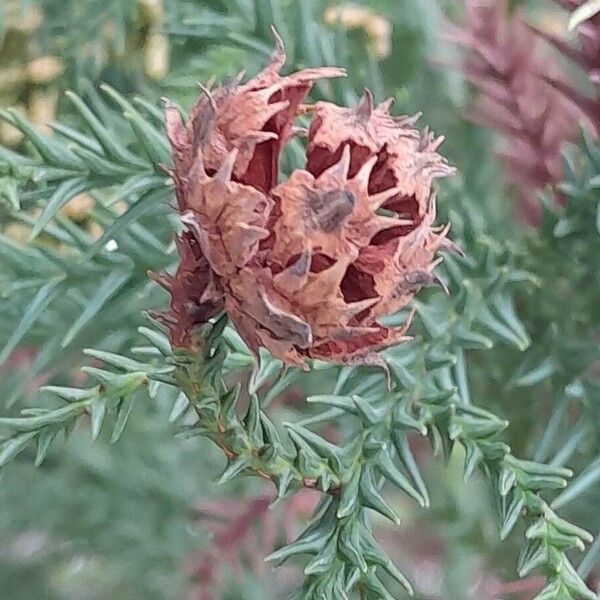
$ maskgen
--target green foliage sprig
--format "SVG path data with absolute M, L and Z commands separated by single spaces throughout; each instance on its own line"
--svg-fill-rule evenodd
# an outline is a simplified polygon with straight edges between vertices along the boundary
M 540 566 L 549 572 L 549 585 L 539 598 L 593 598 L 570 564 L 565 552 L 592 540 L 589 534 L 556 516 L 540 495 L 540 491 L 565 488 L 569 470 L 516 459 L 498 437 L 508 424 L 493 414 L 459 399 L 455 388 L 441 389 L 426 366 L 426 354 L 403 349 L 385 354 L 395 383 L 390 391 L 382 374 L 373 373 L 365 380 L 357 370 L 318 365 L 338 372 L 333 393 L 307 398 L 310 403 L 325 406 L 327 410 L 316 414 L 308 423 L 276 425 L 261 406 L 270 387 L 263 385 L 275 378 L 280 392 L 293 379 L 267 356 L 254 372 L 243 415 L 235 408 L 240 398 L 240 385 L 227 387 L 224 382 L 253 361 L 233 331 L 226 329 L 226 316 L 198 332 L 196 353 L 172 352 L 165 337 L 153 329 L 140 330 L 153 345 L 137 348 L 136 353 L 159 357 L 143 363 L 107 352 L 87 351 L 89 355 L 106 363 L 105 368 L 84 368 L 97 385 L 83 389 L 50 386 L 44 389 L 60 398 L 63 405 L 54 409 L 30 409 L 25 416 L 1 419 L 0 426 L 11 432 L 0 447 L 3 464 L 37 440 L 36 463 L 41 463 L 51 442 L 62 431 L 68 431 L 80 414 L 89 414 L 91 435 L 97 436 L 108 414 L 113 414 L 111 441 L 116 441 L 123 431 L 135 397 L 141 386 L 175 386 L 184 392 L 172 408 L 175 421 L 183 421 L 179 436 L 207 436 L 224 451 L 229 462 L 220 479 L 222 483 L 242 474 L 254 474 L 274 482 L 280 499 L 305 486 L 321 491 L 324 498 L 311 523 L 296 541 L 267 557 L 276 562 L 298 555 L 307 555 L 305 597 L 347 597 L 356 588 L 366 598 L 393 598 L 381 579 L 381 569 L 410 592 L 410 585 L 373 538 L 366 509 L 371 509 L 399 524 L 398 517 L 382 493 L 381 484 L 384 480 L 405 492 L 424 508 L 430 500 L 409 444 L 409 434 L 415 431 L 429 436 L 434 448 L 447 456 L 457 442 L 465 448 L 465 478 L 480 464 L 502 504 L 502 535 L 506 538 L 523 513 L 528 523 L 527 544 L 519 564 L 522 577 Z M 342 416 L 352 421 L 352 437 L 344 444 L 333 444 L 309 427 Z
M 167 160 L 166 142 L 160 130 L 162 117 L 156 109 L 141 101 L 135 106 L 109 87 L 103 90 L 124 112 L 123 117 L 90 89 L 88 104 L 75 94 L 67 94 L 90 132 L 77 131 L 63 124 L 53 124 L 57 135 L 52 138 L 39 133 L 23 118 L 11 111 L 2 111 L 2 116 L 24 132 L 32 151 L 32 158 L 0 148 L 0 210 L 6 220 L 21 223 L 30 230 L 30 243 L 25 246 L 5 237 L 0 238 L 0 253 L 3 262 L 0 299 L 0 364 L 4 363 L 16 348 L 34 343 L 42 345 L 33 374 L 56 368 L 65 358 L 65 349 L 81 347 L 81 339 L 102 344 L 108 333 L 98 320 L 98 314 L 111 314 L 111 335 L 126 335 L 131 325 L 140 324 L 140 300 L 145 309 L 157 305 L 160 296 L 147 279 L 146 270 L 166 267 L 173 262 L 172 239 L 173 224 L 169 220 L 167 203 L 172 194 L 170 182 L 161 170 L 160 162 Z M 89 193 L 95 202 L 89 219 L 102 232 L 94 238 L 86 228 L 61 215 L 58 211 L 70 200 L 82 193 Z M 10 404 L 24 390 L 22 379 L 8 398 Z
M 391 389 L 384 374 L 316 363 L 315 369 L 332 369 L 335 383 L 330 392 L 307 398 L 311 404 L 326 407 L 302 422 L 275 424 L 265 412 L 266 406 L 301 375 L 295 370 L 286 370 L 265 353 L 254 370 L 246 393 L 231 381 L 255 362 L 235 332 L 226 326 L 226 316 L 197 330 L 194 353 L 172 351 L 165 336 L 151 329 L 140 330 L 153 345 L 136 348 L 136 353 L 152 358 L 144 363 L 104 352 L 87 351 L 114 369 L 85 368 L 87 373 L 98 385 L 81 391 L 53 387 L 48 389 L 64 400 L 64 405 L 54 410 L 40 409 L 33 415 L 4 419 L 1 424 L 9 433 L 3 443 L 3 460 L 10 460 L 36 438 L 40 462 L 57 432 L 68 430 L 78 415 L 89 414 L 92 434 L 97 435 L 107 414 L 115 414 L 112 436 L 116 440 L 123 429 L 135 392 L 143 386 L 174 386 L 183 392 L 173 407 L 174 420 L 182 421 L 179 436 L 207 436 L 226 453 L 228 464 L 220 479 L 224 482 L 242 474 L 254 474 L 273 481 L 281 498 L 304 486 L 319 490 L 324 498 L 307 530 L 294 542 L 268 557 L 277 562 L 298 555 L 307 555 L 305 597 L 322 598 L 347 597 L 356 589 L 366 598 L 393 598 L 382 574 L 386 573 L 410 591 L 410 584 L 373 539 L 366 509 L 374 510 L 397 523 L 398 517 L 382 491 L 383 482 L 399 488 L 425 508 L 430 500 L 409 444 L 409 435 L 416 432 L 429 437 L 434 450 L 448 457 L 457 443 L 465 448 L 465 478 L 480 466 L 490 482 L 501 508 L 503 537 L 507 537 L 523 513 L 528 523 L 527 544 L 520 563 L 521 576 L 538 567 L 546 571 L 550 580 L 542 598 L 593 598 L 567 558 L 567 549 L 582 548 L 591 536 L 554 515 L 539 492 L 564 488 L 568 470 L 515 459 L 499 437 L 509 423 L 471 403 L 464 351 L 475 348 L 489 349 L 499 340 L 523 348 L 530 342 L 512 308 L 511 285 L 527 276 L 501 264 L 511 256 L 482 235 L 476 223 L 457 219 L 459 237 L 475 236 L 480 242 L 470 244 L 476 255 L 460 259 L 446 257 L 446 277 L 451 290 L 461 290 L 448 298 L 438 293 L 416 305 L 419 322 L 416 341 L 383 353 L 392 381 Z M 333 419 L 344 422 L 345 439 L 334 445 L 314 429 Z M 246 406 L 242 416 L 236 406 L 240 399 Z
M 393 598 L 397 584 L 409 592 L 410 584 L 382 550 L 372 534 L 368 508 L 398 523 L 397 514 L 386 493 L 390 487 L 401 490 L 425 508 L 430 497 L 410 446 L 411 435 L 428 436 L 434 451 L 448 458 L 457 444 L 465 448 L 465 478 L 479 467 L 489 482 L 501 516 L 501 534 L 506 538 L 521 519 L 527 524 L 526 545 L 518 565 L 521 576 L 540 568 L 548 577 L 548 584 L 537 600 L 593 598 L 566 554 L 590 541 L 589 534 L 558 517 L 543 497 L 564 489 L 570 470 L 515 458 L 506 442 L 508 421 L 472 403 L 470 357 L 491 355 L 487 349 L 509 345 L 519 352 L 531 346 L 530 327 L 523 325 L 515 307 L 515 289 L 525 282 L 537 282 L 537 267 L 519 262 L 512 249 L 499 242 L 468 201 L 459 199 L 451 217 L 455 238 L 468 253 L 465 258 L 446 257 L 444 278 L 452 293 L 448 298 L 436 292 L 416 301 L 415 341 L 384 353 L 392 386 L 381 373 L 315 363 L 312 369 L 325 371 L 332 386 L 307 399 L 315 410 L 300 423 L 277 422 L 267 405 L 303 377 L 264 354 L 257 364 L 223 317 L 197 332 L 195 353 L 173 352 L 163 335 L 152 329 L 140 330 L 151 344 L 135 348 L 136 361 L 104 350 L 87 352 L 107 366 L 84 369 L 92 385 L 82 390 L 57 385 L 46 388 L 60 406 L 27 409 L 23 415 L 2 419 L 0 454 L 3 464 L 36 443 L 36 463 L 42 462 L 53 439 L 71 430 L 79 417 L 89 418 L 92 435 L 109 426 L 113 441 L 121 436 L 136 398 L 143 401 L 165 385 L 179 391 L 171 416 L 180 437 L 209 437 L 228 457 L 221 481 L 252 473 L 273 482 L 282 498 L 305 486 L 322 493 L 322 501 L 307 529 L 291 544 L 275 551 L 269 558 L 274 562 L 303 556 L 306 576 L 303 598 L 348 598 L 356 591 L 362 598 Z M 129 348 L 141 303 L 145 309 L 160 301 L 145 278 L 146 268 L 161 269 L 172 261 L 168 243 L 172 228 L 164 216 L 172 192 L 158 164 L 168 160 L 159 116 L 149 103 L 133 104 L 109 90 L 128 118 L 120 119 L 92 92 L 87 105 L 73 95 L 74 105 L 90 133 L 57 125 L 55 139 L 42 138 L 14 114 L 5 116 L 23 130 L 34 149 L 34 159 L 3 151 L 0 158 L 1 190 L 11 216 L 32 226 L 36 245 L 23 247 L 1 239 L 0 249 L 11 269 L 4 277 L 1 334 L 5 357 L 21 344 L 43 343 L 35 368 L 40 373 L 77 339 L 108 346 L 105 322 L 124 338 L 112 347 Z M 98 241 L 56 214 L 62 204 L 84 190 L 97 199 L 93 216 L 105 229 Z M 320 51 L 335 63 L 344 32 L 329 32 Z M 323 63 L 314 46 L 298 44 L 296 61 Z M 334 423 L 340 439 L 329 439 L 322 425 Z M 111 209 L 122 198 L 130 205 L 122 216 Z M 323 94 L 354 94 L 350 83 L 342 90 L 318 90 Z M 66 335 L 62 323 L 73 313 L 79 314 Z M 61 253 L 46 240 L 68 245 L 72 252 Z M 37 218 L 26 212 L 38 205 L 43 209 Z M 118 249 L 105 247 L 113 239 Z M 249 386 L 235 386 L 247 378 Z

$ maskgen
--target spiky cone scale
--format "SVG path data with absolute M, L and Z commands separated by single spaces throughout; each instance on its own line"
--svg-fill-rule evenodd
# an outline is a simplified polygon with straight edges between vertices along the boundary
M 171 342 L 174 347 L 190 347 L 192 343 L 192 333 L 195 327 L 204 323 L 221 311 L 224 305 L 224 300 L 221 292 L 216 289 L 215 277 L 194 234 L 186 230 L 176 241 L 179 258 L 179 263 L 175 276 L 164 274 L 150 274 L 151 277 L 171 294 L 170 311 L 161 313 L 155 313 L 155 317 L 168 327 L 170 331 Z
M 454 248 L 446 238 L 448 228 L 435 228 L 435 196 L 432 181 L 453 171 L 436 151 L 442 139 L 414 130 L 412 118 L 390 116 L 391 101 L 375 107 L 368 91 L 354 109 L 321 102 L 310 108 L 302 104 L 316 79 L 344 75 L 336 68 L 308 69 L 284 77 L 278 74 L 286 59 L 281 41 L 276 35 L 276 48 L 267 67 L 244 85 L 239 78 L 212 91 L 205 88 L 185 124 L 174 106 L 166 104 L 167 133 L 173 150 L 173 178 L 185 232 L 178 241 L 182 261 L 174 277 L 160 280 L 171 293 L 171 312 L 164 316 L 175 346 L 190 345 L 191 333 L 185 329 L 209 318 L 224 307 L 237 330 L 253 352 L 263 347 L 288 364 L 304 365 L 308 357 L 343 363 L 381 364 L 376 351 L 405 340 L 410 317 L 402 327 L 386 328 L 376 320 L 404 308 L 422 286 L 440 284 L 434 273 L 436 250 Z M 312 112 L 305 168 L 295 170 L 285 181 L 276 181 L 281 150 L 293 133 L 296 116 Z

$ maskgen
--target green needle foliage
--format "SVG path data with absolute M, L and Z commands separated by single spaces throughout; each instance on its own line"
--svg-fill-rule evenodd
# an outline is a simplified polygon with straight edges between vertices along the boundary
M 80 415 L 89 415 L 92 437 L 97 437 L 106 418 L 110 418 L 111 441 L 119 440 L 136 396 L 143 387 L 174 386 L 184 393 L 188 405 L 176 407 L 180 417 L 193 413 L 193 421 L 182 424 L 179 436 L 206 436 L 224 451 L 229 462 L 219 481 L 224 482 L 249 472 L 273 481 L 280 499 L 305 486 L 321 491 L 324 496 L 311 524 L 297 540 L 268 557 L 276 562 L 298 555 L 307 555 L 305 597 L 324 598 L 347 597 L 356 589 L 366 598 L 393 597 L 384 584 L 384 572 L 410 591 L 410 585 L 372 537 L 367 509 L 374 510 L 396 523 L 400 521 L 382 492 L 382 484 L 396 486 L 425 508 L 429 503 L 429 497 L 406 436 L 412 431 L 429 436 L 434 451 L 448 457 L 457 443 L 465 448 L 465 478 L 479 466 L 487 477 L 501 507 L 502 535 L 507 536 L 524 513 L 529 525 L 518 573 L 523 576 L 538 568 L 546 570 L 550 579 L 542 598 L 594 598 L 569 562 L 566 552 L 592 540 L 588 533 L 556 517 L 540 493 L 565 487 L 570 470 L 516 459 L 499 436 L 509 423 L 472 404 L 467 383 L 465 352 L 471 349 L 490 349 L 500 340 L 524 350 L 531 342 L 514 310 L 511 287 L 525 276 L 501 263 L 504 252 L 471 223 L 457 219 L 457 229 L 474 256 L 446 259 L 447 279 L 452 293 L 448 298 L 438 293 L 416 304 L 420 325 L 415 342 L 383 353 L 391 375 L 391 387 L 382 373 L 317 364 L 315 368 L 334 370 L 332 390 L 307 400 L 324 408 L 300 423 L 283 423 L 278 428 L 264 410 L 274 392 L 279 393 L 301 376 L 264 355 L 254 371 L 243 401 L 247 406 L 243 415 L 236 410 L 241 388 L 227 383 L 238 370 L 250 370 L 255 362 L 234 332 L 226 330 L 226 317 L 197 331 L 200 354 L 172 353 L 166 338 L 153 329 L 140 331 L 153 345 L 136 349 L 140 353 L 158 358 L 144 363 L 104 351 L 86 351 L 90 356 L 105 363 L 109 368 L 83 367 L 94 386 L 82 389 L 59 387 L 45 388 L 62 402 L 58 408 L 27 409 L 24 415 L 0 420 L 6 432 L 0 453 L 4 464 L 35 442 L 37 464 L 41 464 L 54 437 L 70 430 Z M 77 151 L 34 135 L 31 141 L 41 156 L 67 180 L 80 167 Z M 346 442 L 336 446 L 318 434 L 318 426 L 331 419 L 348 419 Z M 49 291 L 38 302 L 39 290 L 22 319 L 33 323 L 36 312 L 51 295 Z M 89 116 L 90 128 L 99 148 L 106 129 Z M 150 162 L 143 163 L 132 153 L 129 163 L 147 167 L 142 176 L 157 178 Z M 114 165 L 124 152 L 120 145 L 103 149 Z M 103 190 L 108 175 L 90 171 L 95 186 Z M 114 171 L 127 184 L 140 173 Z M 14 178 L 23 173 L 13 158 L 10 174 Z M 111 295 L 99 286 L 97 294 L 105 302 Z M 138 125 L 137 131 L 156 131 L 150 126 Z M 25 185 L 30 185 L 31 171 L 26 171 Z M 79 103 L 82 113 L 87 115 L 86 105 Z M 145 138 L 137 135 L 141 149 Z
M 595 524 L 577 504 L 600 480 L 598 433 L 597 332 L 599 299 L 581 291 L 598 274 L 600 151 L 590 140 L 565 174 L 563 207 L 547 207 L 540 231 L 506 240 L 506 218 L 497 217 L 496 197 L 479 199 L 483 186 L 467 167 L 463 178 L 446 186 L 443 210 L 464 257 L 446 255 L 439 272 L 450 292 L 430 291 L 417 297 L 413 341 L 381 353 L 390 373 L 364 367 L 339 367 L 315 361 L 309 374 L 284 366 L 265 352 L 256 360 L 223 316 L 195 331 L 197 353 L 174 350 L 157 326 L 144 326 L 143 312 L 165 304 L 165 296 L 145 273 L 174 268 L 173 234 L 179 226 L 170 209 L 174 191 L 162 167 L 170 161 L 160 110 L 154 102 L 125 97 L 109 86 L 94 87 L 77 81 L 78 94 L 69 92 L 65 123 L 54 123 L 54 136 L 41 135 L 16 112 L 2 111 L 2 116 L 25 134 L 26 152 L 0 149 L 0 213 L 5 220 L 25 224 L 31 235 L 25 246 L 0 235 L 0 364 L 8 364 L 18 350 L 34 350 L 28 377 L 52 378 L 32 407 L 22 399 L 30 392 L 25 378 L 2 374 L 3 416 L 0 420 L 0 463 L 6 470 L 27 469 L 26 458 L 53 475 L 66 452 L 70 462 L 82 423 L 89 430 L 99 454 L 111 452 L 103 441 L 121 446 L 128 436 L 152 447 L 156 420 L 168 421 L 192 469 L 205 459 L 195 453 L 203 438 L 211 441 L 227 460 L 218 482 L 242 489 L 247 475 L 271 482 L 278 501 L 284 504 L 304 488 L 321 498 L 311 520 L 295 540 L 272 550 L 268 562 L 297 564 L 305 573 L 297 597 L 319 600 L 401 598 L 413 593 L 410 580 L 383 548 L 374 525 L 381 516 L 397 527 L 403 514 L 395 501 L 400 493 L 426 511 L 435 493 L 415 453 L 414 438 L 422 436 L 444 461 L 464 455 L 463 478 L 479 477 L 486 481 L 502 539 L 524 536 L 516 570 L 521 578 L 540 571 L 547 583 L 535 600 L 595 600 L 585 581 L 599 560 L 597 540 L 581 563 L 577 557 L 594 538 L 556 513 L 565 506 L 577 521 Z M 169 2 L 164 30 L 173 42 L 172 57 L 190 57 L 184 74 L 176 64 L 163 86 L 183 101 L 195 94 L 191 84 L 215 65 L 218 76 L 231 74 L 235 60 L 257 66 L 269 50 L 268 28 L 273 22 L 288 42 L 291 66 L 352 64 L 351 78 L 318 85 L 315 96 L 348 103 L 367 85 L 380 97 L 393 92 L 407 110 L 428 94 L 415 83 L 402 87 L 393 77 L 398 55 L 378 63 L 340 27 L 326 27 L 314 19 L 317 2 L 257 2 L 212 3 L 200 9 L 195 2 Z M 139 484 L 135 470 L 116 473 L 166 500 L 168 518 L 189 552 L 193 546 L 176 515 L 189 509 L 191 493 L 175 485 L 181 464 L 169 453 L 155 478 Z M 83 192 L 95 201 L 89 220 L 102 231 L 96 237 L 61 214 L 60 208 Z M 457 133 L 456 162 L 471 162 L 484 137 L 458 120 L 447 127 Z M 307 399 L 300 411 L 277 410 L 277 400 L 300 387 Z M 82 348 L 91 364 L 83 368 L 84 386 L 73 384 L 73 369 Z M 174 597 L 176 588 L 148 586 L 143 597 Z M 149 573 L 160 560 L 150 553 L 130 568 Z M 441 114 L 452 102 L 445 82 L 430 80 L 447 95 L 436 108 Z M 120 557 L 118 548 L 97 541 L 93 549 Z M 98 478 L 99 467 L 85 463 L 86 481 Z M 113 596 L 137 597 L 115 581 Z M 171 566 L 184 551 L 166 546 Z M 579 472 L 570 488 L 566 486 L 574 471 L 562 466 L 569 461 Z M 100 485 L 107 485 L 111 471 L 104 468 Z M 283 168 L 289 170 L 294 160 L 293 147 Z M 115 18 L 126 30 L 131 16 Z M 146 437 L 139 423 L 154 423 Z M 129 15 L 131 3 L 115 3 Z M 575 409 L 577 426 L 568 422 Z M 527 399 L 530 413 L 521 414 Z
M 104 362 L 105 368 L 83 368 L 97 385 L 84 389 L 50 386 L 43 390 L 57 396 L 62 405 L 55 409 L 29 409 L 24 416 L 1 419 L 0 424 L 7 432 L 0 454 L 3 464 L 14 458 L 32 442 L 36 442 L 36 463 L 41 464 L 54 437 L 71 429 L 79 415 L 89 414 L 91 436 L 97 437 L 103 425 L 110 428 L 111 443 L 120 439 L 137 392 L 146 386 L 152 396 L 161 385 L 174 386 L 184 392 L 186 401 L 175 406 L 177 420 L 184 420 L 177 434 L 181 437 L 206 436 L 224 451 L 229 462 L 220 479 L 221 484 L 243 474 L 253 474 L 273 481 L 280 499 L 305 486 L 321 491 L 324 496 L 311 523 L 295 542 L 271 554 L 267 560 L 280 561 L 299 555 L 308 555 L 304 597 L 348 597 L 355 588 L 366 598 L 393 598 L 380 577 L 385 572 L 412 594 L 410 583 L 385 554 L 371 533 L 367 509 L 371 509 L 398 524 L 400 520 L 382 494 L 382 483 L 396 486 L 423 507 L 428 507 L 429 497 L 406 437 L 412 430 L 429 436 L 434 450 L 448 456 L 457 442 L 466 449 L 464 471 L 467 479 L 478 465 L 482 468 L 502 506 L 502 537 L 506 537 L 524 513 L 528 524 L 526 545 L 518 569 L 522 577 L 537 568 L 547 569 L 550 579 L 543 598 L 595 598 L 577 575 L 565 552 L 573 548 L 582 549 L 590 534 L 556 516 L 540 495 L 541 491 L 565 488 L 569 470 L 513 458 L 507 445 L 498 439 L 508 422 L 457 397 L 457 388 L 440 385 L 438 371 L 449 367 L 428 368 L 428 351 L 435 349 L 425 337 L 417 347 L 394 350 L 385 355 L 394 381 L 390 391 L 384 376 L 376 372 L 365 378 L 356 369 L 315 366 L 338 371 L 332 393 L 308 398 L 309 402 L 326 407 L 302 423 L 274 424 L 262 407 L 270 391 L 269 381 L 276 381 L 280 392 L 291 378 L 266 355 L 252 375 L 243 412 L 236 410 L 241 394 L 240 386 L 227 387 L 225 381 L 254 361 L 233 330 L 226 331 L 226 316 L 198 332 L 201 353 L 171 352 L 167 339 L 155 330 L 143 328 L 139 331 L 152 344 L 135 352 L 158 358 L 145 363 L 108 352 L 86 351 L 88 355 Z M 345 445 L 334 445 L 313 430 L 316 425 L 332 419 L 349 418 L 351 437 Z M 346 388 L 356 393 L 344 395 Z
M 125 110 L 122 118 L 92 91 L 96 112 L 76 94 L 68 93 L 69 98 L 87 126 L 89 133 L 58 124 L 54 126 L 57 134 L 53 139 L 40 134 L 15 113 L 6 110 L 2 115 L 27 135 L 33 154 L 32 158 L 0 149 L 0 195 L 6 207 L 5 215 L 30 227 L 30 243 L 25 247 L 3 237 L 0 251 L 3 261 L 0 327 L 1 337 L 0 364 L 4 364 L 16 347 L 37 344 L 42 347 L 33 374 L 43 372 L 75 344 L 80 348 L 82 339 L 102 344 L 107 336 L 119 336 L 116 347 L 127 342 L 129 328 L 140 321 L 140 305 L 150 308 L 157 303 L 157 291 L 149 284 L 146 273 L 148 269 L 164 268 L 172 262 L 172 227 L 166 202 L 171 196 L 171 186 L 158 164 L 168 157 L 157 112 L 145 112 L 146 116 L 108 86 L 104 93 Z M 92 196 L 95 204 L 90 218 L 103 232 L 94 240 L 87 231 L 59 213 L 61 207 L 84 191 Z M 110 314 L 112 323 L 108 333 L 98 314 Z M 14 399 L 23 389 L 19 385 L 8 397 Z M 125 202 L 126 211 L 116 210 L 115 205 Z M 35 219 L 31 212 L 38 207 L 43 209 Z

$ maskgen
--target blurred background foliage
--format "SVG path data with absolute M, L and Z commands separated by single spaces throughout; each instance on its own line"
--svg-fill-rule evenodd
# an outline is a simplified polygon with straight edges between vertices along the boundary
M 520 191 L 495 153 L 499 136 L 469 120 L 475 91 L 461 69 L 465 51 L 443 36 L 448 22 L 463 23 L 470 0 L 376 0 L 348 3 L 307 0 L 4 0 L 0 4 L 0 107 L 14 109 L 0 125 L 0 399 L 3 415 L 31 406 L 38 385 L 78 383 L 82 347 L 119 351 L 131 347 L 145 311 L 163 306 L 167 297 L 146 278 L 146 271 L 171 267 L 176 259 L 171 239 L 177 224 L 166 206 L 172 192 L 156 163 L 169 161 L 153 133 L 162 130 L 157 100 L 165 95 L 187 108 L 198 94 L 197 82 L 228 79 L 240 70 L 255 73 L 271 51 L 270 24 L 274 24 L 286 42 L 289 68 L 327 64 L 347 67 L 349 78 L 317 85 L 313 96 L 353 104 L 367 86 L 379 101 L 393 95 L 398 115 L 424 112 L 423 122 L 447 138 L 442 150 L 460 174 L 440 187 L 440 215 L 453 223 L 452 236 L 470 259 L 451 291 L 470 286 L 493 297 L 495 286 L 509 286 L 512 305 L 504 307 L 509 326 L 483 312 L 488 296 L 474 309 L 480 334 L 460 357 L 469 363 L 468 378 L 457 366 L 462 394 L 511 421 L 505 437 L 519 456 L 573 468 L 576 481 L 553 500 L 566 516 L 596 534 L 600 528 L 597 506 L 600 495 L 599 285 L 600 259 L 598 204 L 600 153 L 592 133 L 574 134 L 566 147 L 558 192 L 537 188 L 542 215 L 535 229 L 518 220 Z M 32 467 L 29 449 L 0 473 L 0 593 L 6 600 L 188 598 L 196 600 L 285 598 L 299 581 L 295 569 L 265 567 L 261 559 L 283 541 L 290 541 L 306 521 L 316 500 L 311 492 L 267 510 L 270 490 L 253 480 L 237 480 L 223 489 L 214 482 L 223 467 L 223 458 L 210 444 L 173 438 L 174 398 L 159 395 L 151 402 L 136 402 L 124 436 L 114 445 L 103 432 L 95 442 L 89 441 L 89 422 L 81 418 L 66 444 L 51 448 L 42 467 Z M 500 543 L 493 499 L 479 476 L 463 484 L 461 447 L 454 450 L 446 468 L 416 444 L 415 453 L 432 497 L 430 510 L 417 509 L 396 493 L 390 500 L 404 520 L 400 530 L 375 520 L 384 546 L 414 582 L 417 599 L 532 599 L 543 583 L 536 575 L 517 581 L 518 535 Z M 141 145 L 130 126 L 139 110 L 153 127 L 144 133 L 153 151 L 144 162 L 136 149 L 126 172 L 115 177 L 115 163 L 97 171 L 89 188 L 70 178 L 53 188 L 55 173 L 42 173 L 19 152 L 26 143 L 12 114 L 25 116 L 43 134 L 62 134 L 67 140 L 90 123 L 79 96 L 103 118 L 107 135 L 129 149 Z M 567 30 L 568 15 L 549 0 L 522 0 L 509 3 L 540 28 L 573 41 Z M 304 390 L 292 388 L 270 408 L 293 420 L 305 416 Z M 580 575 L 596 590 L 600 548 L 596 541 L 580 565 Z M 83 246 L 90 249 L 85 269 L 69 270 L 68 257 Z M 437 296 L 422 294 L 422 316 L 438 306 Z M 548 54 L 568 72 L 567 61 L 548 47 Z M 101 81 L 124 95 L 110 95 L 98 88 Z M 123 106 L 123 101 L 137 96 L 150 102 Z M 316 394 L 321 384 L 317 376 L 310 384 Z M 50 198 L 49 209 L 39 207 L 41 198 Z M 296 157 L 291 146 L 286 170 Z M 445 278 L 453 278 L 451 260 Z

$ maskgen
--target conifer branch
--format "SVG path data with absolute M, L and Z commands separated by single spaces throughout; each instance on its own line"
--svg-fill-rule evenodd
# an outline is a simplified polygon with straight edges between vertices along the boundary
M 557 517 L 542 494 L 563 489 L 570 470 L 515 458 L 504 440 L 510 434 L 507 421 L 473 403 L 467 367 L 471 358 L 499 345 L 522 351 L 531 346 L 531 328 L 515 313 L 515 288 L 525 282 L 540 284 L 540 266 L 522 262 L 464 209 L 452 217 L 456 237 L 468 251 L 466 258 L 447 255 L 440 277 L 453 295 L 432 292 L 416 301 L 416 340 L 381 354 L 391 375 L 391 390 L 382 372 L 310 362 L 313 369 L 325 370 L 332 387 L 307 400 L 319 409 L 301 422 L 278 424 L 267 413 L 268 404 L 303 375 L 296 369 L 284 370 L 280 362 L 262 352 L 258 364 L 223 316 L 193 331 L 193 347 L 187 351 L 172 349 L 166 337 L 152 329 L 140 330 L 151 345 L 136 348 L 135 355 L 148 357 L 147 363 L 100 351 L 87 351 L 89 356 L 109 366 L 84 369 L 95 386 L 81 390 L 53 386 L 45 389 L 60 399 L 59 409 L 31 409 L 22 416 L 0 420 L 4 436 L 0 445 L 1 462 L 5 464 L 36 441 L 38 464 L 59 432 L 69 432 L 79 417 L 89 417 L 92 435 L 97 437 L 107 417 L 114 414 L 110 437 L 116 441 L 125 426 L 135 398 L 165 385 L 180 391 L 171 416 L 180 437 L 205 436 L 222 449 L 228 461 L 220 481 L 248 474 L 272 480 L 281 499 L 305 486 L 321 492 L 323 499 L 307 529 L 294 542 L 275 551 L 269 558 L 273 563 L 306 555 L 304 598 L 348 598 L 355 589 L 365 598 L 394 598 L 383 582 L 390 577 L 408 592 L 411 586 L 372 537 L 368 508 L 395 522 L 399 521 L 386 493 L 389 486 L 400 490 L 425 508 L 430 497 L 409 443 L 414 434 L 428 436 L 434 451 L 448 457 L 457 443 L 465 449 L 464 475 L 468 478 L 478 467 L 485 474 L 501 506 L 502 536 L 506 538 L 521 518 L 527 523 L 527 543 L 518 567 L 521 576 L 540 568 L 548 577 L 548 584 L 537 600 L 593 598 L 565 554 L 591 541 L 589 534 Z M 158 165 L 165 160 L 166 141 L 158 118 L 106 89 L 127 115 L 126 122 L 111 115 L 101 119 L 73 95 L 75 107 L 92 132 L 88 135 L 56 125 L 57 137 L 51 140 L 41 138 L 15 116 L 6 116 L 22 127 L 39 155 L 34 159 L 2 151 L 3 195 L 11 215 L 27 224 L 36 237 L 69 243 L 79 251 L 78 261 L 45 246 L 22 247 L 5 240 L 0 248 L 11 267 L 9 290 L 13 299 L 1 331 L 17 331 L 4 348 L 5 358 L 23 341 L 55 337 L 66 312 L 73 312 L 66 293 L 85 284 L 103 290 L 61 340 L 68 345 L 83 331 L 90 340 L 94 317 L 101 311 L 131 321 L 140 307 L 110 302 L 119 295 L 134 296 L 146 286 L 145 269 L 161 269 L 172 261 L 166 245 L 171 227 L 159 227 L 165 212 L 156 213 L 146 228 L 147 211 L 171 198 L 171 188 Z M 93 218 L 104 226 L 104 235 L 95 242 L 57 213 L 59 207 L 83 187 L 101 200 Z M 334 443 L 319 433 L 322 424 L 347 420 L 349 436 Z M 521 384 L 544 377 L 557 363 L 545 361 L 521 375 Z M 129 199 L 128 211 L 119 216 L 109 209 L 122 198 Z M 566 230 L 584 224 L 566 206 Z M 19 201 L 25 211 L 41 204 L 43 213 L 35 218 L 17 210 Z M 247 392 L 234 384 L 252 372 Z M 120 250 L 110 252 L 103 244 L 116 239 Z M 25 302 L 18 286 L 34 289 Z M 126 133 L 124 138 L 106 129 L 109 124 Z M 597 185 L 588 177 L 586 195 Z

